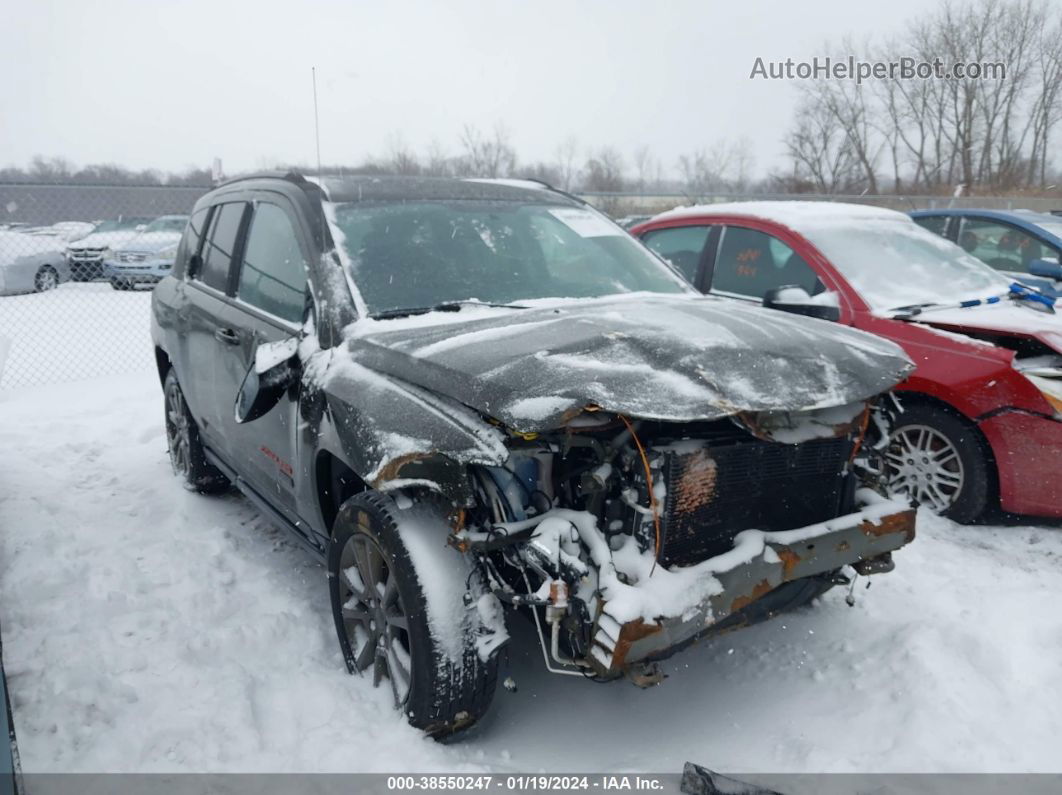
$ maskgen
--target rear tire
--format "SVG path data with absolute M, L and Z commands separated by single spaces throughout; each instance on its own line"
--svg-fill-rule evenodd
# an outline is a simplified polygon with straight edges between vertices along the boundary
M 204 494 L 222 493 L 230 488 L 230 482 L 219 470 L 207 461 L 196 424 L 187 405 L 174 371 L 170 369 L 164 381 L 165 428 L 170 458 L 175 474 L 182 478 L 192 489 Z
M 399 508 L 389 496 L 368 490 L 351 498 L 342 506 L 335 522 L 328 557 L 329 587 L 339 644 L 350 672 L 372 674 L 374 686 L 387 679 L 397 708 L 403 709 L 410 723 L 438 740 L 466 730 L 487 713 L 493 698 L 497 676 L 497 658 L 482 661 L 476 649 L 476 609 L 465 607 L 460 597 L 467 584 L 477 581 L 464 555 L 446 546 L 444 533 L 439 536 L 431 577 L 450 577 L 456 588 L 433 587 L 426 590 L 403 536 L 409 533 L 444 529 L 440 527 L 410 527 L 407 511 Z M 447 639 L 458 647 L 447 650 L 432 630 L 429 615 L 461 616 L 460 637 Z
M 962 418 L 943 408 L 917 403 L 907 405 L 895 423 L 886 457 L 890 491 L 906 495 L 937 513 L 960 523 L 969 523 L 979 518 L 988 506 L 992 492 L 988 450 L 977 430 Z
M 34 283 L 36 292 L 46 292 L 55 289 L 59 286 L 59 278 L 57 273 L 53 267 L 49 265 L 42 265 L 35 276 Z

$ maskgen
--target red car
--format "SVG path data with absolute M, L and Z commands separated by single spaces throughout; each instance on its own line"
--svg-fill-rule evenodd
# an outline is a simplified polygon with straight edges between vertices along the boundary
M 900 387 L 903 405 L 887 456 L 890 481 L 896 489 L 960 522 L 973 521 L 992 505 L 1019 514 L 1062 518 L 1062 315 L 1049 314 L 1042 304 L 1005 298 L 998 302 L 960 309 L 959 302 L 1007 294 L 1012 281 L 952 243 L 924 230 L 902 213 L 858 205 L 818 202 L 748 202 L 676 209 L 635 227 L 630 231 L 706 293 L 836 321 L 891 339 L 904 348 L 918 368 Z

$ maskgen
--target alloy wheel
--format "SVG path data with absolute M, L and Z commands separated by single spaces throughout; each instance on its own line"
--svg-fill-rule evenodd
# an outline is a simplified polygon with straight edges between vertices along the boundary
M 906 494 L 920 503 L 929 505 L 935 513 L 943 513 L 953 505 L 962 491 L 965 481 L 965 471 L 959 452 L 951 441 L 936 429 L 926 425 L 909 425 L 898 429 L 892 436 L 887 456 L 889 482 L 892 490 Z
M 182 394 L 179 387 L 176 383 L 172 383 L 167 391 L 165 400 L 166 420 L 166 432 L 171 464 L 176 474 L 181 475 L 187 475 L 190 467 L 190 426 Z
M 45 292 L 54 289 L 58 286 L 58 281 L 57 274 L 51 268 L 45 267 L 37 274 L 36 283 L 38 291 Z
M 402 708 L 408 700 L 411 684 L 412 662 L 410 648 L 408 619 L 403 607 L 396 578 L 378 543 L 363 533 L 355 533 L 346 542 L 340 555 L 340 581 L 342 604 L 342 617 L 353 659 L 354 668 L 360 673 L 371 668 L 374 687 L 385 677 L 389 680 L 396 707 Z

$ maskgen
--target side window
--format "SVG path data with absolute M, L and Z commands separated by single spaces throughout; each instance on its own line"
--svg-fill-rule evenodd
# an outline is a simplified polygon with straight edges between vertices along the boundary
M 941 216 L 924 216 L 913 218 L 916 224 L 942 237 L 946 237 L 947 226 L 949 218 L 948 216 Z
M 1034 260 L 1047 257 L 1051 250 L 1033 236 L 1017 228 L 999 222 L 969 218 L 962 218 L 958 243 L 968 252 L 995 269 L 1005 271 L 1027 271 L 1029 263 Z
M 227 290 L 231 262 L 245 206 L 243 202 L 222 204 L 215 209 L 207 238 L 202 249 L 202 263 L 197 273 L 192 276 L 198 279 L 208 286 L 223 292 Z
M 652 230 L 645 234 L 642 239 L 646 246 L 670 262 L 691 282 L 695 281 L 702 252 L 710 230 L 710 226 L 685 226 Z
M 199 244 L 203 234 L 209 208 L 202 208 L 191 215 L 185 227 L 179 246 L 178 269 L 177 276 L 183 273 L 191 256 L 197 253 L 199 249 Z
M 295 229 L 289 216 L 277 205 L 261 203 L 255 208 L 247 238 L 238 282 L 237 297 L 249 304 L 290 322 L 300 323 L 304 314 L 307 277 L 306 262 L 299 244 Z
M 761 231 L 728 225 L 724 230 L 713 271 L 711 289 L 761 300 L 769 289 L 790 285 L 803 287 L 810 296 L 822 292 L 824 288 L 809 265 L 785 243 Z

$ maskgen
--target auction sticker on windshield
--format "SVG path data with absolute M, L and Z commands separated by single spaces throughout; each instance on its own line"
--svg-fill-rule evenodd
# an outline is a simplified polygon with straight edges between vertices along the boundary
M 564 223 L 576 233 L 585 238 L 607 236 L 621 236 L 625 234 L 624 230 L 591 211 L 575 208 L 554 208 L 549 210 L 552 215 Z

